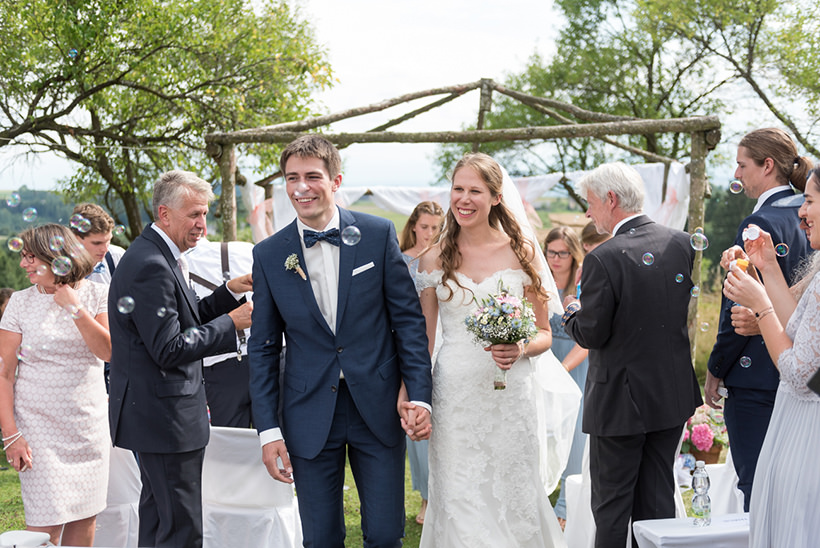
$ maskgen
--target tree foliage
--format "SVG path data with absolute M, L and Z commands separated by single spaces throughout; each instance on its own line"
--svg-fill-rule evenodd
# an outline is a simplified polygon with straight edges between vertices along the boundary
M 207 176 L 216 167 L 204 154 L 203 134 L 276 123 L 306 116 L 313 108 L 311 93 L 332 83 L 332 75 L 323 50 L 316 43 L 310 26 L 287 1 L 218 0 L 182 2 L 159 0 L 4 0 L 0 5 L 0 71 L 0 146 L 18 146 L 58 152 L 81 166 L 63 186 L 75 199 L 100 199 L 118 216 L 117 201 L 123 204 L 125 218 L 116 220 L 129 226 L 132 238 L 142 229 L 141 213 L 148 209 L 148 188 L 159 172 L 176 167 L 194 169 Z M 273 164 L 277 152 L 271 147 L 252 148 L 262 166 Z

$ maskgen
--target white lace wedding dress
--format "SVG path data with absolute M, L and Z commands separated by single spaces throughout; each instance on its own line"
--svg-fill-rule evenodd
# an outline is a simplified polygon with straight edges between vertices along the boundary
M 820 397 L 805 385 L 818 369 L 820 361 L 820 274 L 816 274 L 800 300 L 786 327 L 786 332 L 793 342 L 793 347 L 781 353 L 778 360 L 780 380 L 773 413 L 761 451 L 756 469 L 750 505 L 750 546 L 754 548 L 775 547 L 806 548 L 820 545 L 820 507 L 817 503 L 817 495 L 820 490 L 820 469 L 817 464 L 817 457 L 820 452 Z
M 534 387 L 533 362 L 526 358 L 515 363 L 507 375 L 507 389 L 494 391 L 493 382 L 496 367 L 489 352 L 473 341 L 464 324 L 465 317 L 477 306 L 473 296 L 478 300 L 498 292 L 500 280 L 514 294 L 523 295 L 523 288 L 531 281 L 522 270 L 506 269 L 478 283 L 459 273 L 459 282 L 472 293 L 447 282 L 454 289 L 453 299 L 446 301 L 449 292 L 441 283 L 441 272 L 417 273 L 416 289 L 436 287 L 443 340 L 434 369 L 433 390 L 433 430 L 429 447 L 429 501 L 420 546 L 424 548 L 533 547 L 564 547 L 563 536 L 539 476 L 539 439 Z

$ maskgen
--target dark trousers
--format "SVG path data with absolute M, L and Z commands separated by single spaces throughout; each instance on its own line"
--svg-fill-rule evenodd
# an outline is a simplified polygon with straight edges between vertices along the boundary
M 728 433 L 733 462 L 738 476 L 738 488 L 744 493 L 744 510 L 748 513 L 754 476 L 758 459 L 772 414 L 777 390 L 762 390 L 735 388 L 729 387 L 729 397 L 725 399 L 724 408 L 724 417 Z
M 591 504 L 596 526 L 595 548 L 624 548 L 627 542 L 630 518 L 634 521 L 675 517 L 674 490 L 674 463 L 683 425 L 674 428 L 638 435 L 609 437 L 590 435 L 589 449 L 591 484 Z M 633 537 L 633 548 L 637 545 Z
M 206 395 L 210 414 L 210 422 L 214 426 L 245 428 L 250 428 L 252 423 L 251 406 L 249 387 L 249 364 L 246 356 L 240 361 L 235 357 L 213 365 L 203 368 Z
M 190 452 L 167 454 L 138 452 L 138 459 L 141 473 L 142 487 L 139 508 L 139 533 L 138 546 L 143 547 L 168 548 L 201 548 L 203 540 L 201 492 L 202 472 L 204 448 Z
M 343 380 L 339 388 L 334 417 L 327 443 L 315 459 L 305 459 L 290 455 L 302 524 L 304 546 L 308 548 L 343 548 L 345 535 L 343 500 L 346 449 L 360 499 L 361 523 L 365 548 L 393 548 L 401 546 L 404 533 L 404 478 L 405 446 L 404 439 L 394 447 L 386 447 L 372 434 L 362 419 L 351 397 Z

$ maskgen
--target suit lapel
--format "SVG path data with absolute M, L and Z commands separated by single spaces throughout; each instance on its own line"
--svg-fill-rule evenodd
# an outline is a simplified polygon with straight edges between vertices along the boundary
M 308 280 L 301 280 L 298 274 L 288 273 L 297 276 L 298 280 L 298 285 L 303 301 L 307 306 L 317 323 L 321 325 L 331 336 L 332 332 L 320 310 L 310 282 L 311 278 L 311 274 L 306 267 L 306 262 L 304 258 L 301 242 L 298 232 L 296 221 L 293 221 L 291 225 L 285 229 L 285 244 L 288 256 L 295 253 L 299 260 L 299 264 L 303 265 L 303 269 Z
M 339 261 L 339 274 L 337 304 L 336 323 L 336 331 L 338 332 L 345 309 L 354 266 L 357 253 L 358 245 L 345 245 L 343 242 L 340 246 Z M 339 207 L 340 215 L 340 232 L 349 226 L 355 226 L 356 220 L 354 216 L 348 211 Z
M 176 260 L 174 259 L 171 251 L 166 243 L 158 233 L 150 225 L 144 229 L 142 236 L 155 244 L 158 248 L 167 262 L 176 280 L 180 290 L 185 297 L 191 311 L 196 319 L 197 323 L 200 321 L 195 291 L 187 286 L 185 282 Z

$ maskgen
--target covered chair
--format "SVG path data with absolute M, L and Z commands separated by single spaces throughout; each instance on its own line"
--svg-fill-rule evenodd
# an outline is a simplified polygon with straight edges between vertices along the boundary
M 97 516 L 94 546 L 117 548 L 136 548 L 138 543 L 138 532 L 139 516 L 138 512 L 141 487 L 140 471 L 134 455 L 131 451 L 113 446 L 110 453 L 109 470 L 109 482 L 107 494 L 107 507 Z
M 210 440 L 205 452 L 202 483 L 204 548 L 233 548 L 238 546 L 273 547 L 297 547 L 302 545 L 301 525 L 293 486 L 276 481 L 269 475 L 261 457 L 261 449 L 256 431 L 251 429 L 220 427 L 211 427 Z

